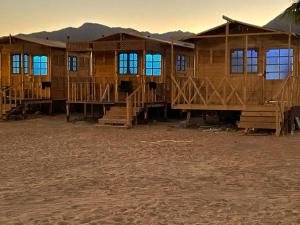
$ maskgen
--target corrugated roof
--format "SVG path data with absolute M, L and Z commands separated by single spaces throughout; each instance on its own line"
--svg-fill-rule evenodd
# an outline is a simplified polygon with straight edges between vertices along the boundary
M 194 49 L 195 47 L 195 45 L 194 44 L 180 41 L 171 41 L 157 38 L 146 36 L 135 34 L 127 32 L 120 32 L 122 33 L 117 33 L 103 37 L 100 38 L 95 40 L 95 42 L 97 41 L 101 41 L 102 39 L 106 39 L 106 38 L 121 34 L 124 34 L 139 38 L 147 40 L 155 41 L 158 42 L 170 45 L 172 45 L 172 44 L 176 46 L 189 48 Z
M 29 42 L 39 44 L 45 46 L 56 48 L 61 48 L 65 49 L 66 47 L 66 43 L 58 41 L 50 40 L 46 39 L 36 38 L 28 36 L 22 35 L 18 35 L 16 36 L 12 36 L 12 38 L 13 38 Z M 9 36 L 5 37 L 2 37 L 0 40 L 4 41 L 9 42 Z

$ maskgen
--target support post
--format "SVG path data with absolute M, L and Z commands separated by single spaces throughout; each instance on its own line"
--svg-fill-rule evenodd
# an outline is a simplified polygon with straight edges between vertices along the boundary
M 225 68 L 224 66 L 225 70 L 225 74 L 226 78 L 227 78 L 229 74 L 228 65 L 228 58 L 229 42 L 228 44 L 229 40 L 229 24 L 231 23 L 227 22 L 226 25 L 225 43 Z
M 246 35 L 245 38 L 245 45 L 244 62 L 244 87 L 243 89 L 244 93 L 243 98 L 244 96 L 244 104 L 246 104 L 247 100 L 247 81 L 248 69 L 248 65 L 247 61 L 248 57 L 248 35 Z
M 24 99 L 25 95 L 24 97 L 24 44 L 22 44 L 21 59 L 21 97 L 20 95 L 21 99 Z M 16 105 L 16 102 L 15 103 Z
M 84 103 L 84 119 L 88 118 L 87 117 L 87 105 L 88 104 Z
M 172 40 L 171 49 L 171 82 L 173 85 L 174 71 L 174 44 Z M 173 90 L 171 90 L 171 95 L 172 93 L 171 99 L 172 104 L 175 98 L 175 91 Z M 174 84 L 173 86 L 172 84 L 172 88 L 175 88 Z
M 197 65 L 196 67 L 198 60 L 198 47 L 197 46 L 199 45 L 196 44 L 194 52 L 194 58 L 193 73 L 193 77 L 195 78 L 197 73 L 196 68 L 197 70 Z
M 115 80 L 115 89 L 114 87 L 115 95 L 115 102 L 118 102 L 119 100 L 118 85 L 118 52 L 119 51 L 115 50 L 114 62 L 114 66 Z
M 66 117 L 68 123 L 70 120 L 70 103 L 67 103 L 66 106 L 66 112 L 67 116 Z
M 68 94 L 67 92 L 67 102 L 71 101 L 70 100 L 70 70 L 69 65 L 70 67 L 69 62 L 69 55 L 68 46 L 67 44 L 66 57 L 66 63 L 67 67 L 66 65 L 67 73 L 67 79 L 68 83 L 67 90 Z M 69 44 L 69 39 L 68 42 Z
M 144 114 L 144 119 L 147 120 L 148 120 L 148 107 L 145 107 Z
M 188 127 L 190 123 L 191 116 L 191 112 L 189 109 L 187 112 L 187 115 L 185 127 Z
M 164 109 L 164 119 L 167 120 L 168 118 L 168 106 L 169 105 L 165 104 Z
M 292 107 L 293 105 L 293 94 L 294 84 L 293 80 L 294 78 L 292 74 L 291 73 L 291 42 L 291 24 L 289 28 L 288 41 L 288 75 L 287 79 L 289 79 L 288 88 L 288 95 L 290 99 L 289 98 L 289 103 L 288 107 Z
M 4 97 L 2 86 L 2 53 L 0 50 L 0 119 L 2 119 L 3 113 L 3 95 Z

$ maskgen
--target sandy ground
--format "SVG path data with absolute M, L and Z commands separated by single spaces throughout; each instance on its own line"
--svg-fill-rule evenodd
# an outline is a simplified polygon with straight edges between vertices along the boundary
M 64 118 L 59 116 L 40 118 L 31 120 L 0 123 L 0 224 L 10 225 L 35 224 L 55 224 L 59 225 L 78 224 L 160 225 L 165 224 L 179 225 L 214 224 L 300 224 L 300 133 L 293 137 L 255 136 L 243 136 L 242 132 L 212 133 L 196 130 L 175 128 L 172 124 L 143 125 L 131 130 L 112 128 L 100 128 L 92 124 L 82 123 L 65 123 Z

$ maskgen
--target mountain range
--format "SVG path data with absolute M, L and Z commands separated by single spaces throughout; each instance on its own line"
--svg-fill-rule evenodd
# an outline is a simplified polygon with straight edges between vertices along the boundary
M 131 28 L 113 27 L 106 26 L 101 24 L 91 23 L 84 23 L 83 25 L 77 28 L 73 27 L 70 27 L 55 31 L 49 32 L 45 31 L 29 34 L 21 34 L 25 35 L 38 38 L 54 40 L 61 41 L 66 41 L 68 36 L 70 39 L 70 41 L 85 41 L 98 39 L 98 38 L 112 34 L 122 32 L 127 32 L 140 35 L 147 36 L 169 40 L 178 40 L 194 34 L 190 32 L 175 31 L 159 34 L 158 33 L 142 32 Z

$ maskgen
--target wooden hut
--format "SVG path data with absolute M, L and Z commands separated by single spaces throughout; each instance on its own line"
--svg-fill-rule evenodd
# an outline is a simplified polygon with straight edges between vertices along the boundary
M 165 107 L 171 103 L 171 75 L 192 76 L 194 71 L 194 45 L 177 41 L 173 42 L 134 34 L 124 33 L 117 33 L 91 42 L 71 43 L 67 43 L 67 52 L 69 61 L 68 82 L 67 118 L 70 118 L 70 105 L 79 104 L 83 105 L 85 114 L 88 105 L 93 105 L 104 106 L 104 117 L 98 121 L 108 125 L 114 124 L 125 126 L 131 126 L 133 122 L 142 111 L 147 116 L 148 109 L 152 107 Z
M 1 118 L 9 116 L 12 113 L 19 111 L 25 113 L 27 109 L 33 105 L 48 105 L 51 112 L 52 106 L 53 101 L 65 101 L 65 85 L 64 81 L 66 72 L 66 43 L 35 38 L 24 36 L 9 36 L 0 39 L 0 116 Z
M 183 40 L 195 44 L 196 66 L 195 76 L 184 77 L 180 76 L 172 76 L 172 108 L 177 109 L 186 110 L 241 111 L 239 127 L 247 129 L 255 128 L 270 129 L 276 129 L 278 136 L 286 122 L 288 112 L 292 112 L 300 106 L 299 59 L 299 48 L 300 44 L 298 36 L 291 32 L 283 32 L 257 26 L 234 20 L 224 17 L 226 23 L 194 36 L 188 38 Z M 295 121 L 291 118 L 290 122 Z

